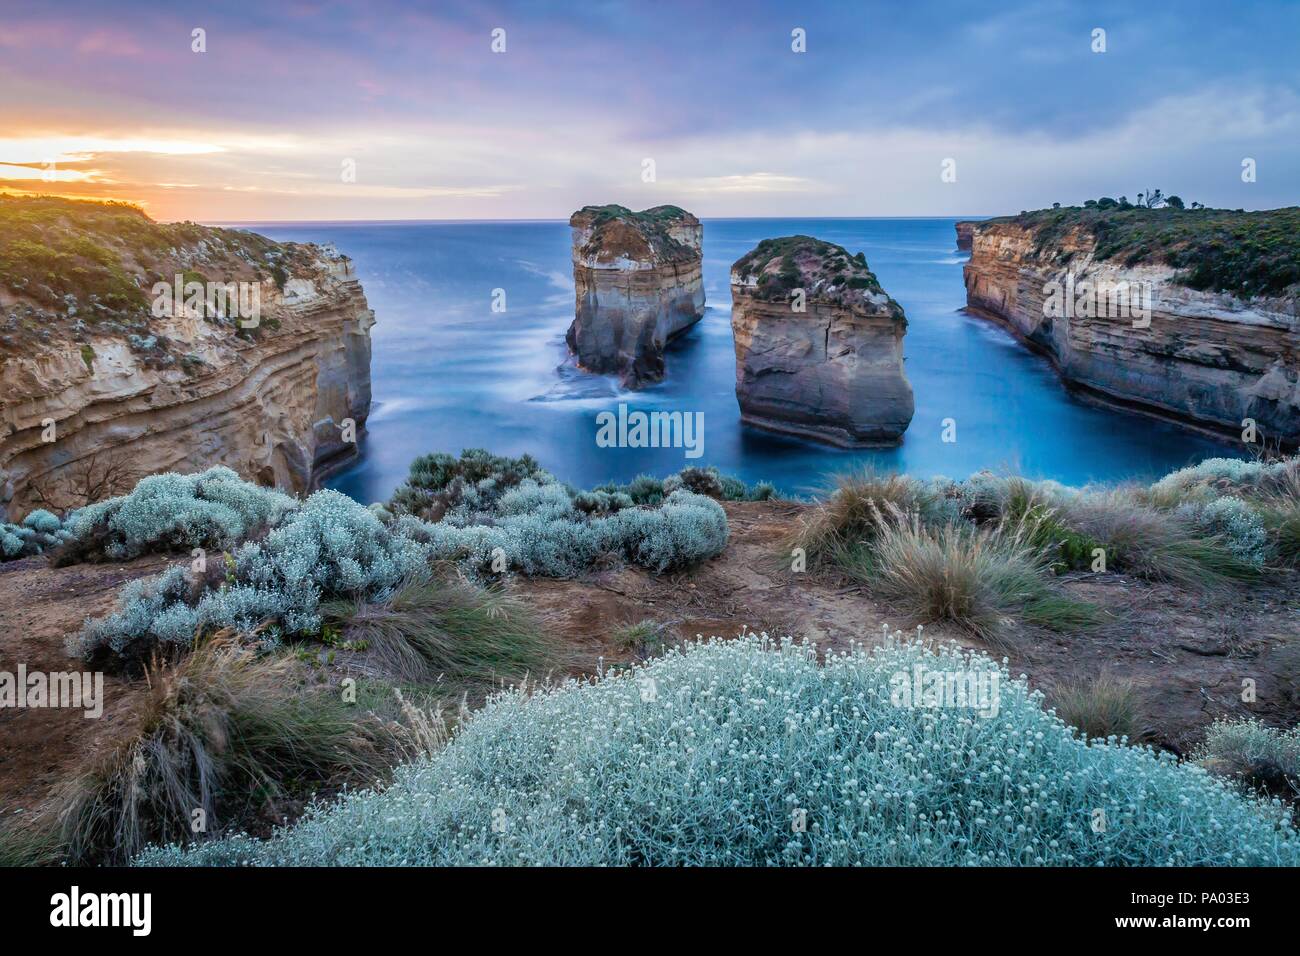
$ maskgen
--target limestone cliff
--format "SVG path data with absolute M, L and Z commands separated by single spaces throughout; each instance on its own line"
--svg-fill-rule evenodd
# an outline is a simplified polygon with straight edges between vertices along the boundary
M 957 239 L 957 250 L 970 251 L 972 247 L 974 229 L 979 224 L 972 221 L 959 221 L 955 223 L 955 228 Z
M 1051 210 L 976 224 L 971 260 L 964 266 L 968 305 L 974 313 L 997 320 L 1028 345 L 1050 357 L 1066 382 L 1095 398 L 1174 420 L 1203 430 L 1240 437 L 1245 419 L 1253 419 L 1264 439 L 1293 447 L 1300 435 L 1300 320 L 1297 316 L 1297 260 L 1287 248 L 1297 226 L 1277 219 L 1300 219 L 1294 210 L 1242 214 L 1213 210 L 1120 210 Z
M 914 413 L 913 393 L 903 369 L 902 343 L 907 324 L 902 308 L 883 291 L 862 254 L 852 256 L 842 247 L 804 236 L 765 240 L 734 264 L 731 271 L 732 323 L 736 355 L 736 392 L 744 423 L 850 448 L 898 444 Z
M 15 518 L 53 496 L 58 507 L 78 506 L 78 487 L 99 484 L 99 496 L 121 490 L 114 482 L 164 470 L 191 471 L 222 463 L 253 479 L 299 493 L 313 489 L 324 475 L 358 454 L 346 420 L 361 434 L 370 406 L 370 329 L 374 319 L 348 259 L 329 248 L 273 242 L 251 233 L 185 224 L 157 224 L 132 207 L 47 200 L 45 206 L 0 201 L 0 216 L 17 222 L 27 237 L 15 248 L 12 230 L 0 243 L 0 517 Z M 160 295 L 163 286 L 174 284 L 179 296 Z
M 659 206 L 636 213 L 618 205 L 582 208 L 571 217 L 573 263 L 576 297 L 575 318 L 567 333 L 567 342 L 582 367 L 592 372 L 618 374 L 626 387 L 634 388 L 661 380 L 665 375 L 664 348 L 667 342 L 703 317 L 704 299 L 701 265 L 702 226 L 697 218 L 675 206 Z

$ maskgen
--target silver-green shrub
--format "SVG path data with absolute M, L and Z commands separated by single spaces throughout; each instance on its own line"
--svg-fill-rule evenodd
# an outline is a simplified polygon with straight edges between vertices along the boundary
M 1247 798 L 1203 770 L 1150 750 L 1111 741 L 1086 743 L 1043 707 L 1040 695 L 984 657 L 951 647 L 934 652 L 912 643 L 830 654 L 820 664 L 813 648 L 751 637 L 697 644 L 595 681 L 499 695 L 466 721 L 443 752 L 400 769 L 392 785 L 316 806 L 265 841 L 241 835 L 186 850 L 176 847 L 148 850 L 138 861 L 150 865 L 1166 865 L 1297 865 L 1300 841 L 1283 804 Z M 996 714 L 955 706 L 908 706 L 892 692 L 920 672 L 997 675 Z
M 44 553 L 65 543 L 71 536 L 57 516 L 44 509 L 36 509 L 29 513 L 20 524 L 0 523 L 0 561 L 15 560 Z
M 246 543 L 233 554 L 233 580 L 211 589 L 204 579 L 191 584 L 188 568 L 173 568 L 153 578 L 135 582 L 124 588 L 115 611 L 103 619 L 87 621 L 81 632 L 68 643 L 70 652 L 93 661 L 108 651 L 128 661 L 138 660 L 159 644 L 187 647 L 198 632 L 227 628 L 248 631 L 264 621 L 273 621 L 272 639 L 280 633 L 312 633 L 320 630 L 319 604 L 324 595 L 372 595 L 392 587 L 428 563 L 428 547 L 388 530 L 374 513 L 341 493 L 322 489 L 285 514 L 280 524 L 261 541 Z
M 1269 537 L 1260 515 L 1243 499 L 1230 495 L 1225 495 L 1207 502 L 1186 502 L 1178 507 L 1174 513 L 1205 534 L 1219 536 L 1228 550 L 1240 560 L 1255 567 L 1263 566 L 1269 551 Z
M 128 556 L 148 546 L 217 545 L 234 549 L 229 574 L 219 581 L 178 568 L 124 589 L 113 612 L 100 620 L 89 620 L 67 645 L 74 654 L 95 661 L 116 658 L 134 665 L 159 646 L 187 648 L 198 633 L 229 627 L 244 632 L 267 622 L 266 640 L 320 631 L 319 602 L 334 597 L 377 596 L 434 561 L 454 561 L 476 576 L 511 570 L 528 575 L 564 577 L 580 574 L 605 555 L 613 555 L 658 572 L 673 569 L 721 553 L 729 537 L 725 512 L 716 501 L 682 490 L 670 494 L 658 508 L 636 507 L 626 495 L 595 493 L 583 498 L 547 476 L 519 478 L 505 490 L 482 487 L 490 475 L 461 490 L 441 520 L 433 522 L 363 506 L 335 490 L 321 490 L 302 502 L 242 481 L 227 469 L 213 469 L 198 476 L 163 475 L 143 480 L 131 494 L 77 513 L 76 521 L 85 541 L 105 542 L 108 555 Z M 253 529 L 266 532 L 260 539 L 236 544 Z M 492 459 L 474 463 L 487 468 Z
M 81 508 L 70 517 L 68 526 L 73 538 L 69 548 L 80 557 L 104 557 L 116 560 L 133 558 L 147 552 L 196 548 L 229 548 L 254 532 L 274 525 L 299 504 L 288 495 L 244 481 L 231 469 L 219 466 L 194 474 L 164 473 L 143 478 L 130 493 Z

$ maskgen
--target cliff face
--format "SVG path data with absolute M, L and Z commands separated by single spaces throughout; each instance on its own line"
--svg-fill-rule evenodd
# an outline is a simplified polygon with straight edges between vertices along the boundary
M 1300 436 L 1300 325 L 1294 296 L 1241 296 L 1225 291 L 1197 290 L 1182 283 L 1180 271 L 1163 261 L 1134 261 L 1134 254 L 1099 256 L 1097 237 L 1086 227 L 1056 228 L 1029 220 L 998 220 L 976 225 L 971 260 L 963 267 L 970 309 L 1000 322 L 1026 343 L 1050 357 L 1066 381 L 1099 398 L 1212 431 L 1241 435 L 1243 419 L 1254 419 L 1263 438 L 1293 445 Z
M 907 323 L 902 309 L 880 287 L 861 254 L 852 258 L 842 247 L 801 236 L 765 241 L 732 266 L 732 324 L 736 355 L 736 391 L 743 423 L 849 448 L 898 444 L 914 414 L 913 392 L 903 370 L 902 343 Z
M 704 297 L 701 266 L 702 226 L 696 217 L 674 206 L 659 206 L 636 213 L 619 206 L 586 207 L 571 216 L 572 250 L 576 297 L 575 318 L 568 331 L 567 342 L 582 367 L 592 372 L 618 374 L 626 387 L 634 388 L 663 379 L 665 371 L 663 349 L 668 340 L 686 330 L 704 315 Z
M 975 228 L 978 224 L 972 221 L 960 221 L 955 223 L 955 228 L 957 239 L 957 250 L 968 251 L 972 249 L 973 236 Z
M 136 303 L 114 301 L 110 308 L 96 308 L 103 300 L 56 289 L 59 306 L 51 310 L 49 299 L 15 294 L 12 280 L 0 295 L 0 316 L 12 318 L 0 340 L 0 517 L 14 519 L 52 498 L 57 507 L 77 507 L 77 488 L 98 483 L 100 497 L 123 490 L 113 481 L 166 470 L 193 471 L 223 463 L 249 478 L 299 493 L 313 489 L 324 475 L 357 455 L 357 445 L 342 428 L 349 418 L 360 435 L 370 407 L 370 328 L 374 320 L 348 259 L 321 247 L 277 244 L 250 234 L 185 225 L 204 234 L 196 243 L 165 250 L 166 263 L 140 270 L 140 280 L 154 302 L 141 314 Z M 149 283 L 174 267 L 182 276 L 245 282 L 245 298 L 260 302 L 258 318 L 214 315 L 205 303 L 179 301 L 174 309 L 159 307 Z M 271 254 L 273 276 L 259 276 L 261 261 L 250 243 Z M 140 262 L 123 254 L 119 267 L 129 279 Z

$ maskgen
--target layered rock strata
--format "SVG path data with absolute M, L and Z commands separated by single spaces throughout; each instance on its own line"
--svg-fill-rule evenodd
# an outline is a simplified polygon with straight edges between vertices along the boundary
M 611 205 L 581 209 L 571 217 L 572 253 L 576 299 L 574 320 L 567 333 L 567 342 L 582 368 L 597 373 L 618 375 L 625 387 L 637 388 L 663 379 L 665 372 L 664 349 L 668 341 L 688 329 L 703 316 L 705 303 L 701 264 L 702 226 L 696 217 L 675 206 L 659 206 L 636 213 L 621 206 Z
M 278 244 L 256 237 L 260 249 L 271 249 L 274 275 L 258 277 L 259 269 L 240 254 L 214 254 L 227 233 L 233 248 L 244 249 L 249 234 L 184 224 L 205 234 L 194 246 L 171 249 L 179 276 L 236 281 L 235 266 L 223 272 L 218 264 L 241 262 L 244 299 L 258 302 L 258 315 L 216 314 L 206 300 L 158 304 L 146 276 L 140 279 L 155 307 L 141 318 L 121 308 L 98 315 L 87 301 L 66 307 L 86 320 L 49 310 L 9 291 L 0 295 L 0 314 L 23 319 L 0 339 L 0 460 L 0 518 L 16 519 L 52 496 L 61 507 L 77 506 L 79 489 L 99 483 L 98 496 L 124 490 L 113 483 L 167 470 L 190 472 L 221 463 L 252 479 L 297 493 L 313 490 L 324 475 L 354 458 L 370 405 L 370 331 L 374 318 L 348 259 L 328 248 Z M 41 315 L 45 328 L 17 342 L 32 315 Z M 139 262 L 123 257 L 128 277 Z
M 957 240 L 957 249 L 963 251 L 969 251 L 972 249 L 973 235 L 977 223 L 972 221 L 959 221 L 955 223 L 955 228 Z
M 898 445 L 914 414 L 913 392 L 904 371 L 902 346 L 907 324 L 903 309 L 884 292 L 861 253 L 852 257 L 844 248 L 803 235 L 765 241 L 733 265 L 731 273 L 732 323 L 736 357 L 736 392 L 744 424 L 845 447 Z
M 1293 448 L 1300 437 L 1300 322 L 1295 295 L 1249 296 L 1191 288 L 1184 280 L 1184 271 L 1165 262 L 1139 259 L 1137 254 L 1099 256 L 1098 239 L 1089 229 L 1019 217 L 976 224 L 971 258 L 964 268 L 968 307 L 975 314 L 995 320 L 1052 361 L 1067 384 L 1096 399 L 1169 419 L 1201 430 L 1239 439 L 1253 421 L 1262 440 Z

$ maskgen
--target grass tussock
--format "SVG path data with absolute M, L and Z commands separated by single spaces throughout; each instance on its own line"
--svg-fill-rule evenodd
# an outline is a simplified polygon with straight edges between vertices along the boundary
M 1291 463 L 1297 466 L 1288 468 L 1280 474 L 1262 496 L 1260 507 L 1263 524 L 1268 528 L 1273 541 L 1276 559 L 1279 564 L 1294 568 L 1300 568 L 1300 459 L 1296 459 Z
M 1145 506 L 1127 489 L 1088 493 L 1072 500 L 1066 508 L 1066 519 L 1076 531 L 1099 542 L 1105 551 L 1107 566 L 1113 570 L 1122 570 L 1150 580 L 1168 583 L 1191 589 L 1218 591 L 1259 579 L 1259 569 L 1235 556 L 1217 537 L 1198 533 L 1175 513 Z
M 931 527 L 917 517 L 892 508 L 874 513 L 875 531 L 869 546 L 842 551 L 838 559 L 846 572 L 867 582 L 874 592 L 921 622 L 952 621 L 988 641 L 998 642 L 1016 615 L 1027 622 L 1061 631 L 1095 624 L 1099 613 L 1092 605 L 1073 600 L 1051 586 L 1050 557 L 1034 540 L 1037 526 L 1031 521 L 982 528 L 949 524 Z
M 560 663 L 558 649 L 546 638 L 539 618 L 519 600 L 502 591 L 480 587 L 453 576 L 416 575 L 377 601 L 332 602 L 323 609 L 327 618 L 339 619 L 347 645 L 365 652 L 386 676 L 402 684 L 436 684 L 459 689 L 543 677 Z
M 626 624 L 616 629 L 612 635 L 612 642 L 619 650 L 640 660 L 644 660 L 664 654 L 673 638 L 670 626 L 663 622 L 648 618 L 637 622 Z
M 67 785 L 59 814 L 60 843 L 70 861 L 124 863 L 148 843 L 189 840 L 248 820 L 270 802 L 301 794 L 302 787 L 345 781 L 371 781 L 388 765 L 386 756 L 364 724 L 363 716 L 335 690 L 306 688 L 304 671 L 293 658 L 262 658 L 223 635 L 204 642 L 174 668 L 156 668 L 149 673 L 150 691 L 136 733 Z
M 879 516 L 887 511 L 918 514 L 932 499 L 915 480 L 893 473 L 882 473 L 868 467 L 836 476 L 833 485 L 804 519 L 789 547 L 802 549 L 810 566 L 852 563 L 861 546 L 873 540 L 880 528 Z
M 1067 724 L 1077 729 L 1086 740 L 1125 738 L 1136 742 L 1145 736 L 1146 731 L 1134 683 L 1105 672 L 1093 678 L 1083 678 L 1058 685 L 1053 694 L 1056 713 Z

